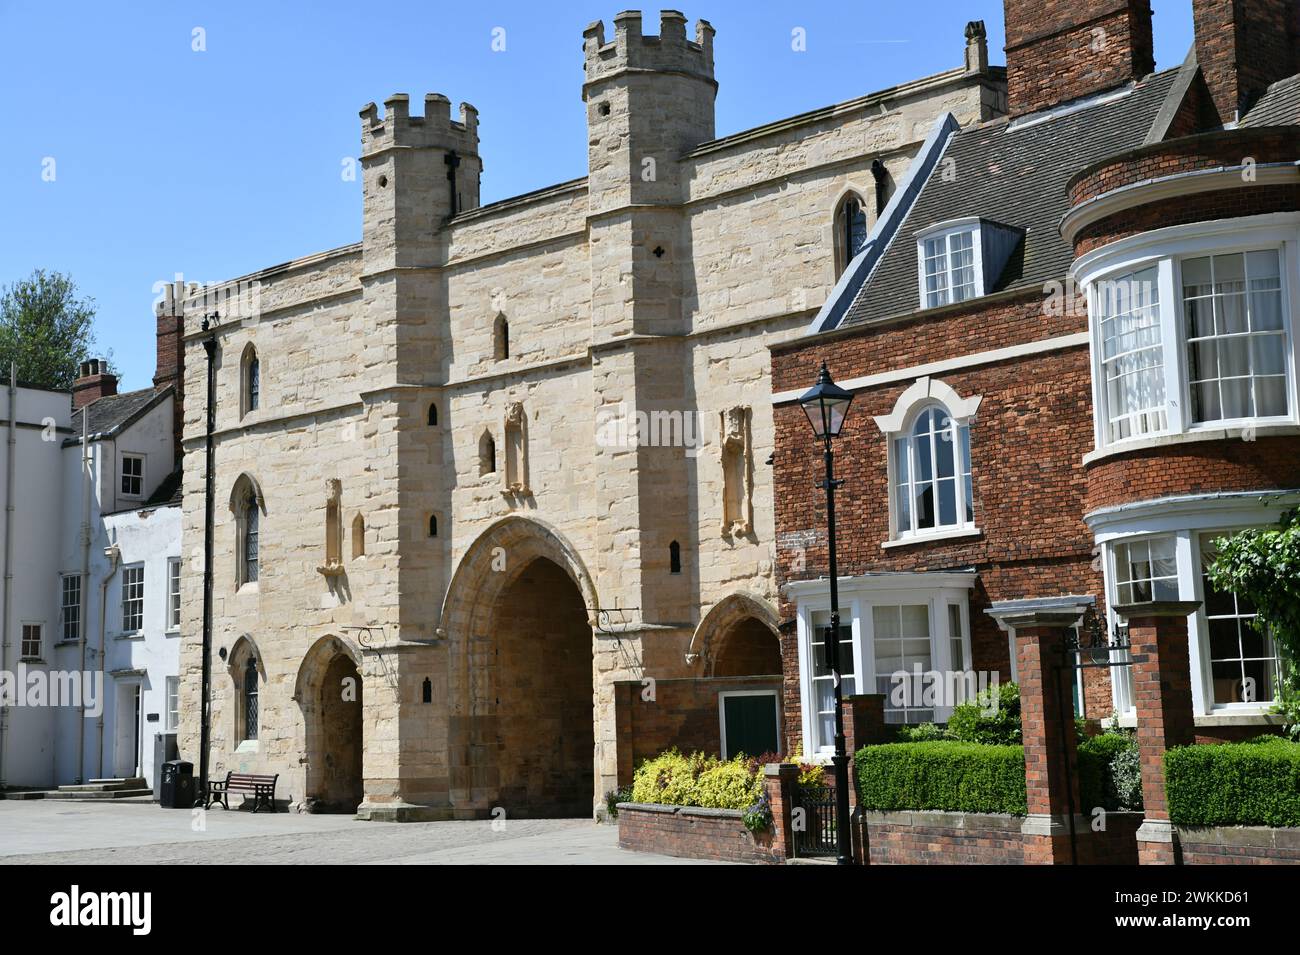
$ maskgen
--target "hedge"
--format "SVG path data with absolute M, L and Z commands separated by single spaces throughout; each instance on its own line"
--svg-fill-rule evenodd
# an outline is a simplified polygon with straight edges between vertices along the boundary
M 938 810 L 1025 815 L 1027 811 L 1023 746 L 992 745 L 947 741 L 932 741 L 920 743 L 893 743 L 862 747 L 855 755 L 861 805 L 868 810 Z
M 1278 827 L 1300 827 L 1300 746 L 1277 736 L 1245 743 L 1191 745 L 1168 750 L 1164 757 L 1168 808 L 1172 823 L 1187 826 L 1221 826 L 1252 825 Z

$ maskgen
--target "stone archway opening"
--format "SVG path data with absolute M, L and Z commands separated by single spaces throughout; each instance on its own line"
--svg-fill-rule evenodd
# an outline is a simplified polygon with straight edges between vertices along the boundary
M 305 792 L 305 806 L 312 812 L 355 813 L 364 796 L 363 761 L 363 683 L 355 661 L 337 641 L 326 639 L 309 653 L 301 675 L 299 692 L 305 720 L 307 766 Z
M 778 675 L 782 673 L 782 657 L 778 638 L 764 622 L 753 617 L 746 617 L 734 623 L 718 637 L 718 644 L 712 659 L 712 675 L 716 677 L 731 677 L 765 675 Z
M 551 560 L 540 556 L 527 564 L 496 598 L 489 629 L 494 677 L 490 707 L 496 726 L 496 755 L 499 803 L 511 817 L 560 817 L 591 816 L 594 790 L 594 704 L 592 634 L 582 593 L 567 572 Z

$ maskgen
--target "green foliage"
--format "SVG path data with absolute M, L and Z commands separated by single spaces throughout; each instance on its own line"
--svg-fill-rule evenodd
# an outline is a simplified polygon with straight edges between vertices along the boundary
M 947 725 L 947 737 L 956 741 L 997 745 L 1013 745 L 1022 743 L 1020 697 L 1018 684 L 1002 683 L 980 692 L 974 700 L 965 702 L 955 707 Z
M 1141 783 L 1139 750 L 1135 738 L 1128 733 L 1110 732 L 1079 742 L 1078 759 L 1080 782 L 1081 810 L 1086 813 L 1099 806 L 1109 811 L 1141 809 L 1143 805 Z
M 70 278 L 59 273 L 37 270 L 28 278 L 14 283 L 0 292 L 0 376 L 8 382 L 10 362 L 16 363 L 18 381 L 35 386 L 57 389 L 70 389 L 77 374 L 80 363 L 90 357 L 94 341 L 92 327 L 95 311 L 93 299 L 77 297 L 77 288 Z
M 746 810 L 758 802 L 764 791 L 762 768 L 742 755 L 727 762 L 697 752 L 685 757 L 674 749 L 641 763 L 635 772 L 631 795 L 634 802 Z
M 1300 509 L 1293 509 L 1283 514 L 1277 527 L 1248 529 L 1215 541 L 1216 555 L 1206 568 L 1207 576 L 1219 590 L 1233 593 L 1253 606 L 1258 614 L 1251 624 L 1270 634 L 1279 650 L 1283 677 L 1274 711 L 1283 715 L 1285 731 L 1294 740 L 1300 741 L 1300 598 Z
M 1015 745 L 994 745 L 949 741 L 933 741 L 922 743 L 897 743 L 862 747 L 855 755 L 861 803 L 865 808 L 885 810 L 941 810 L 1024 815 L 1027 811 L 1023 747 Z
M 897 738 L 899 742 L 929 742 L 947 739 L 947 734 L 944 728 L 932 722 L 928 722 L 917 725 L 900 725 L 897 731 Z
M 1176 747 L 1165 752 L 1166 789 L 1170 818 L 1175 824 L 1213 826 L 1255 825 L 1279 827 L 1300 827 L 1300 744 L 1278 737 L 1248 742 Z
M 616 819 L 618 815 L 618 809 L 617 807 L 619 803 L 632 801 L 632 787 L 628 786 L 608 791 L 605 796 L 606 810 L 609 819 Z

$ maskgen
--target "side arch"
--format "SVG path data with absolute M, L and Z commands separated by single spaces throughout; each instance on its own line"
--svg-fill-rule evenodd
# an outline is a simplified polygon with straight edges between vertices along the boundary
M 769 630 L 774 641 L 779 641 L 779 616 L 776 610 L 765 600 L 749 593 L 739 592 L 726 596 L 706 613 L 694 632 L 686 654 L 687 663 L 693 665 L 703 661 L 706 674 L 711 676 L 723 638 L 736 626 L 750 620 L 757 621 Z

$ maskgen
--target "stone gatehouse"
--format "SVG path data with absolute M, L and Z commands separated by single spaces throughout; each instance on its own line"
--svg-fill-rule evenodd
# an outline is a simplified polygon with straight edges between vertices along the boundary
M 988 121 L 1005 110 L 1005 70 L 990 66 L 982 23 L 968 26 L 961 63 L 949 71 L 719 139 L 714 130 L 713 27 L 664 10 L 657 35 L 643 35 L 640 13 L 620 13 L 611 39 L 598 21 L 583 32 L 590 163 L 587 176 L 489 205 L 479 205 L 478 112 L 429 93 L 418 116 L 404 93 L 361 110 L 363 230 L 358 243 L 297 259 L 163 304 L 185 327 L 185 549 L 182 754 L 198 757 L 204 517 L 205 337 L 216 337 L 215 472 L 211 769 L 275 772 L 292 803 L 383 818 L 590 813 L 619 777 L 616 684 L 634 681 L 653 704 L 655 681 L 768 676 L 780 688 L 772 477 L 773 424 L 768 347 L 800 333 L 815 316 L 895 195 L 907 191 L 910 162 L 938 124 Z

